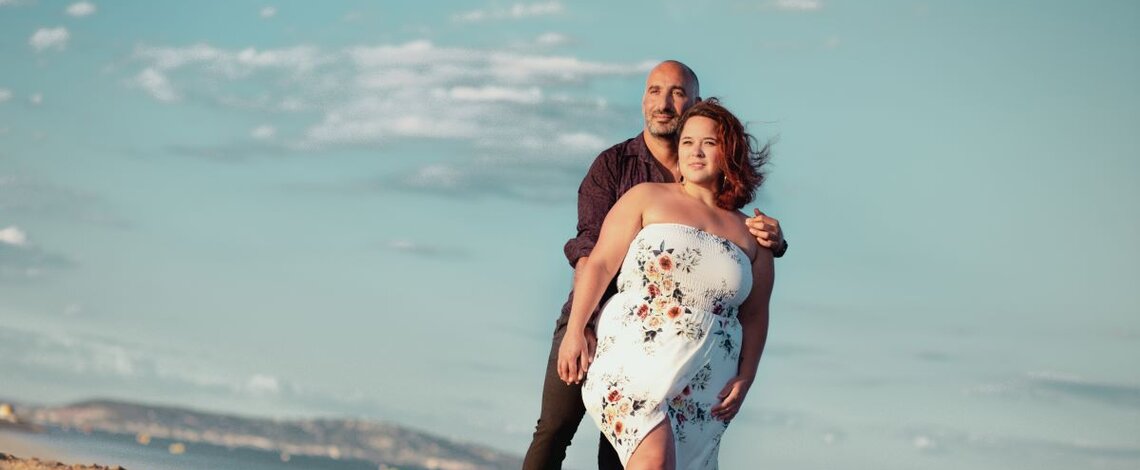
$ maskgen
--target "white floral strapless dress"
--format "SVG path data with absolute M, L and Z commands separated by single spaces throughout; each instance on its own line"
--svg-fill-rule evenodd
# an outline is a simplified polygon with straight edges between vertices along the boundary
M 587 412 L 614 446 L 624 465 L 647 433 L 664 420 L 673 427 L 678 469 L 716 469 L 720 439 L 728 424 L 711 416 L 711 408 L 721 401 L 716 396 L 737 373 L 742 334 L 737 314 L 752 285 L 750 260 L 743 250 L 728 240 L 685 224 L 659 223 L 645 226 L 632 242 L 618 276 L 618 292 L 604 306 L 597 324 L 598 343 L 595 357 L 581 391 Z

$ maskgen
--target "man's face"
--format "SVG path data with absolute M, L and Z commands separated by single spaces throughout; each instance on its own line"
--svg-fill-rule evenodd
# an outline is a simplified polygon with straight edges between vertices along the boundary
M 647 130 L 652 134 L 659 137 L 670 137 L 676 134 L 681 114 L 699 99 L 696 95 L 695 86 L 688 77 L 682 67 L 671 63 L 663 63 L 654 68 L 650 73 L 647 79 L 642 106 Z

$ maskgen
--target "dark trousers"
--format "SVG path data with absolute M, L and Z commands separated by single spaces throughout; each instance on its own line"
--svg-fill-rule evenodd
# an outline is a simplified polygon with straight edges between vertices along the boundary
M 567 448 L 585 413 L 580 385 L 567 385 L 559 377 L 557 371 L 558 352 L 566 329 L 564 321 L 559 321 L 556 326 L 547 365 L 543 389 L 541 409 L 531 444 L 524 459 L 523 470 L 538 470 L 561 469 Z M 604 435 L 600 435 L 598 459 L 599 470 L 623 470 L 618 455 Z

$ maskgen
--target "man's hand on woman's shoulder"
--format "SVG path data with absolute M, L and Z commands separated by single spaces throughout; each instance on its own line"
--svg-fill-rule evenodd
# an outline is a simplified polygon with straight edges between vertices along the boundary
M 774 257 L 782 257 L 787 249 L 787 243 L 784 237 L 778 220 L 772 217 L 766 215 L 758 209 L 754 208 L 754 216 L 745 219 L 745 223 L 752 235 L 756 237 L 758 243 L 762 246 L 772 250 Z

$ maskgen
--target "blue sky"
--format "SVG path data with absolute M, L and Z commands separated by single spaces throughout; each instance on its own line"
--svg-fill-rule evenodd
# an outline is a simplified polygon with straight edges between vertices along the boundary
M 770 178 L 754 204 L 783 221 L 792 249 L 778 263 L 771 338 L 757 386 L 724 445 L 722 463 L 733 469 L 757 459 L 786 467 L 1003 468 L 1037 454 L 1055 457 L 1038 465 L 1126 467 L 1140 461 L 1140 378 L 1131 362 L 1140 352 L 1139 248 L 1140 154 L 1140 6 L 1132 2 L 831 1 L 493 2 L 86 2 L 0 0 L 0 387 L 3 397 L 52 402 L 106 396 L 277 416 L 341 414 L 389 420 L 522 453 L 535 417 L 550 329 L 571 281 L 560 247 L 573 233 L 575 188 L 597 152 L 640 131 L 640 91 L 648 68 L 661 59 L 678 58 L 698 71 L 704 96 L 720 96 L 762 139 L 777 139 Z M 569 458 L 578 468 L 589 468 L 595 440 L 589 431 Z

